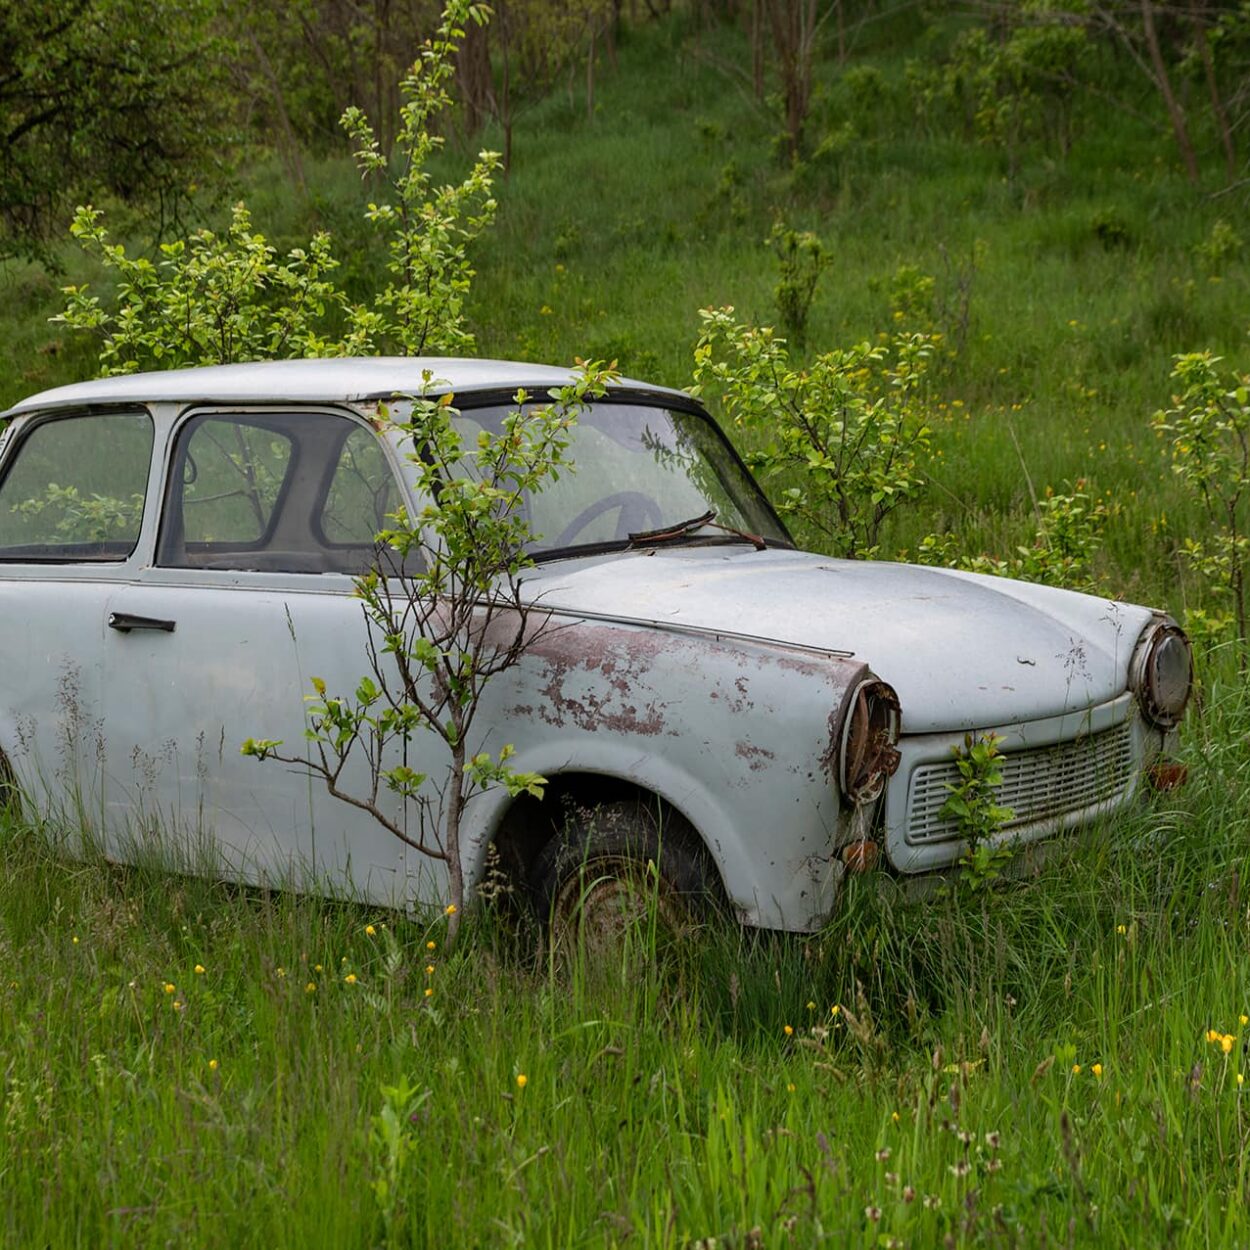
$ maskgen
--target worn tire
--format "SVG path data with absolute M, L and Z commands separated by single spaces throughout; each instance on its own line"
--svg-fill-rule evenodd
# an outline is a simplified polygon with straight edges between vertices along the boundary
M 595 957 L 617 952 L 627 940 L 650 945 L 650 925 L 654 915 L 656 948 L 675 945 L 708 917 L 715 904 L 715 869 L 697 835 L 685 820 L 669 812 L 660 817 L 655 807 L 642 802 L 621 801 L 574 812 L 562 831 L 540 851 L 530 870 L 531 897 L 556 949 L 580 948 Z

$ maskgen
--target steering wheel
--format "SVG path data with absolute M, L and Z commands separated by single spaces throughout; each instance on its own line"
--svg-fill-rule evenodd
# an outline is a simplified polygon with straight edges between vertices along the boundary
M 574 545 L 573 540 L 585 528 L 605 513 L 615 509 L 620 510 L 614 537 L 617 541 L 626 539 L 630 533 L 658 527 L 663 522 L 663 514 L 658 504 L 648 496 L 638 491 L 620 491 L 609 495 L 587 506 L 569 522 L 552 544 L 557 549 Z

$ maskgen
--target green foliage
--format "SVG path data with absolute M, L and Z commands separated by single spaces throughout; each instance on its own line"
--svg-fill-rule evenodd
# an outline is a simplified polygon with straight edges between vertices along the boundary
M 85 285 L 65 287 L 66 310 L 52 320 L 99 340 L 99 372 L 104 376 L 137 371 L 290 357 L 346 354 L 366 346 L 359 336 L 344 338 L 335 329 L 351 311 L 331 276 L 339 264 L 331 253 L 329 236 L 319 232 L 306 248 L 294 248 L 284 259 L 252 225 L 250 213 L 242 203 L 234 205 L 230 227 L 223 236 L 203 228 L 184 240 L 162 244 L 158 262 L 127 255 L 123 245 L 111 243 L 99 210 L 80 206 L 70 227 L 74 238 L 116 276 L 116 308 L 106 307 Z
M 954 41 L 949 58 L 944 64 L 908 63 L 908 81 L 918 116 L 926 125 L 960 119 L 968 134 L 987 144 L 1005 148 L 1015 164 L 1021 146 L 1042 139 L 1065 153 L 1071 145 L 1076 84 L 1083 74 L 1091 42 L 1081 22 L 1063 20 L 1064 4 L 1030 0 L 1013 11 L 1004 11 L 1008 32 L 1000 39 L 987 25 L 974 25 Z
M 719 398 L 735 425 L 759 442 L 747 461 L 766 478 L 794 483 L 774 492 L 774 503 L 838 554 L 870 559 L 878 550 L 882 523 L 900 505 L 915 498 L 924 485 L 919 460 L 929 445 L 930 431 L 922 416 L 924 373 L 933 348 L 931 337 L 920 334 L 900 334 L 886 347 L 865 343 L 820 354 L 804 367 L 792 364 L 786 343 L 769 327 L 757 327 L 735 321 L 732 308 L 700 310 L 703 327 L 695 352 L 694 392 Z
M 390 283 L 376 295 L 371 312 L 355 316 L 355 328 L 372 347 L 383 347 L 407 355 L 471 351 L 474 342 L 464 323 L 464 300 L 473 276 L 467 248 L 493 220 L 497 206 L 492 194 L 492 180 L 502 161 L 497 153 L 482 151 L 469 174 L 458 184 L 435 185 L 427 166 L 445 142 L 434 122 L 451 105 L 450 87 L 466 22 L 485 23 L 488 9 L 467 0 L 449 0 L 437 32 L 423 47 L 401 84 L 402 100 L 395 154 L 388 155 L 362 109 L 353 106 L 344 113 L 343 124 L 355 147 L 355 158 L 365 180 L 385 186 L 389 199 L 369 203 L 367 217 L 388 239 Z
M 163 0 L 157 12 L 148 0 L 22 0 L 0 8 L 0 259 L 22 254 L 49 258 L 48 242 L 63 225 L 66 209 L 81 197 L 108 194 L 150 209 L 163 220 L 176 219 L 196 183 L 219 180 L 230 141 L 230 92 L 226 63 L 230 49 L 218 32 L 219 0 Z
M 959 781 L 947 783 L 948 797 L 939 813 L 940 818 L 955 820 L 960 836 L 967 844 L 959 863 L 964 871 L 961 879 L 973 892 L 984 888 L 1000 876 L 1002 866 L 1010 852 L 1009 848 L 992 846 L 992 840 L 1013 817 L 1013 810 L 997 802 L 998 790 L 1002 783 L 1001 736 L 990 733 L 983 736 L 966 735 L 963 746 L 953 748 L 952 753 L 960 775 Z
M 1211 274 L 1219 274 L 1223 272 L 1228 263 L 1238 257 L 1243 250 L 1244 242 L 1240 234 L 1222 217 L 1214 222 L 1207 238 L 1194 246 L 1194 254 L 1204 268 Z
M 910 327 L 930 329 L 935 315 L 935 278 L 912 263 L 902 263 L 896 269 L 890 280 L 888 293 L 891 316 L 895 322 L 906 324 Z
M 281 258 L 263 234 L 253 231 L 249 211 L 239 203 L 224 236 L 202 229 L 187 239 L 161 245 L 159 262 L 128 256 L 123 245 L 111 243 L 99 210 L 80 206 L 71 228 L 72 235 L 116 277 L 115 299 L 108 307 L 84 285 L 65 287 L 66 310 L 53 320 L 97 339 L 102 374 L 288 357 L 463 351 L 473 347 L 462 307 L 474 273 L 466 250 L 492 221 L 496 208 L 490 185 L 499 158 L 484 151 L 460 184 L 435 185 L 426 165 L 444 143 L 433 127 L 451 102 L 448 90 L 465 21 L 485 21 L 485 10 L 467 0 L 449 0 L 440 26 L 400 85 L 400 119 L 394 154 L 386 155 L 362 109 L 349 108 L 342 121 L 357 148 L 356 157 L 362 176 L 385 187 L 390 199 L 368 205 L 366 217 L 387 239 L 390 279 L 367 303 L 352 303 L 334 282 L 338 265 L 325 232 Z
M 1171 376 L 1180 389 L 1172 398 L 1172 407 L 1156 412 L 1151 422 L 1157 434 L 1167 440 L 1173 471 L 1200 503 L 1208 526 L 1206 534 L 1185 536 L 1180 550 L 1218 599 L 1229 605 L 1244 666 L 1247 635 L 1247 574 L 1250 561 L 1250 521 L 1245 513 L 1250 505 L 1250 374 L 1220 370 L 1221 358 L 1206 351 L 1177 356 Z
M 1006 558 L 962 552 L 958 541 L 952 534 L 930 534 L 921 540 L 915 557 L 919 563 L 939 565 L 1093 593 L 1101 589 L 1092 564 L 1101 544 L 1113 510 L 1086 490 L 1080 481 L 1071 493 L 1057 495 L 1050 486 L 1037 502 L 1037 526 L 1032 543 L 1017 547 L 1014 555 Z
M 820 278 L 833 261 L 817 234 L 809 231 L 797 231 L 778 219 L 765 243 L 776 255 L 779 272 L 779 279 L 774 291 L 781 326 L 796 347 L 802 348 L 806 340 L 808 316 Z
M 143 494 L 132 494 L 129 499 L 121 499 L 96 493 L 86 496 L 74 485 L 64 487 L 51 482 L 42 497 L 28 500 L 16 505 L 14 510 L 24 517 L 37 516 L 47 513 L 54 517 L 53 530 L 67 541 L 102 542 L 118 535 L 125 536 L 137 534 L 142 515 L 144 499 Z
M 427 1085 L 423 1088 L 410 1083 L 406 1077 L 401 1077 L 395 1085 L 381 1085 L 382 1109 L 371 1118 L 370 1144 L 375 1163 L 375 1171 L 371 1186 L 384 1230 L 384 1243 L 388 1250 L 408 1243 L 402 1235 L 400 1222 L 406 1211 L 407 1169 L 417 1143 L 413 1129 L 420 1109 L 431 1097 L 433 1092 Z
M 534 540 L 526 502 L 569 467 L 566 455 L 577 414 L 589 399 L 602 394 L 614 375 L 613 369 L 594 363 L 583 365 L 572 382 L 535 407 L 523 391 L 497 434 L 484 429 L 470 445 L 459 434 L 452 394 L 412 397 L 408 411 L 391 418 L 390 426 L 404 444 L 417 498 L 427 501 L 415 517 L 401 510 L 378 536 L 378 568 L 357 580 L 356 588 L 371 629 L 370 672 L 351 694 L 335 694 L 317 677 L 307 702 L 309 757 L 283 752 L 281 741 L 247 739 L 242 754 L 280 761 L 322 780 L 331 794 L 364 810 L 401 841 L 446 867 L 450 894 L 450 935 L 454 937 L 465 902 L 460 837 L 464 809 L 474 797 L 492 788 L 541 797 L 545 779 L 513 767 L 511 743 L 494 752 L 472 748 L 475 718 L 489 681 L 516 664 L 544 629 L 540 616 L 524 601 L 521 584 Z M 433 736 L 447 751 L 448 771 L 432 778 L 407 764 L 413 739 Z M 368 765 L 369 786 L 362 794 L 345 789 L 341 781 L 349 761 L 362 756 Z

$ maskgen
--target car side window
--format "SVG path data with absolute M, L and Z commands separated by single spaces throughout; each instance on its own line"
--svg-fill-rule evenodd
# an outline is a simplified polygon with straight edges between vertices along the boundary
M 134 551 L 140 532 L 154 436 L 151 418 L 145 413 L 129 412 L 54 418 L 35 425 L 20 439 L 0 484 L 0 560 L 24 562 L 104 562 L 125 560 Z
M 252 424 L 239 419 L 211 417 L 197 422 L 188 435 L 182 461 L 183 488 L 182 497 L 185 540 L 193 544 L 226 544 L 233 547 L 248 547 L 259 543 L 271 527 L 278 498 L 291 466 L 293 439 L 266 424 Z
M 365 429 L 358 427 L 350 432 L 343 443 L 331 477 L 320 519 L 322 534 L 330 544 L 373 544 L 376 534 L 394 525 L 391 519 L 401 502 L 397 486 L 377 438 Z
M 231 413 L 191 416 L 177 436 L 168 479 L 158 556 L 161 566 L 239 571 L 363 574 L 376 564 L 375 536 L 403 497 L 375 433 L 347 416 L 320 412 Z

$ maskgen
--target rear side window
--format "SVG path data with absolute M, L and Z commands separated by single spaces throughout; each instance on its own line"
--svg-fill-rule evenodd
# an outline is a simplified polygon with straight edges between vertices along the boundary
M 139 538 L 153 443 L 153 425 L 146 413 L 119 413 L 57 418 L 36 424 L 20 439 L 0 484 L 0 560 L 23 562 L 103 562 L 124 560 L 132 553 Z
M 191 417 L 178 433 L 167 484 L 157 563 L 164 566 L 228 571 L 362 574 L 379 562 L 375 538 L 403 496 L 375 432 L 347 415 L 314 411 L 201 414 Z
M 377 438 L 369 431 L 358 427 L 351 431 L 342 445 L 329 484 L 320 519 L 321 534 L 328 543 L 336 545 L 357 544 L 372 546 L 378 532 L 393 527 L 392 517 L 401 503 L 398 490 Z
M 223 544 L 235 547 L 257 545 L 269 531 L 281 490 L 291 468 L 293 441 L 288 434 L 269 425 L 252 424 L 236 419 L 212 417 L 195 422 L 186 439 L 182 462 L 182 500 L 186 542 Z

